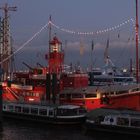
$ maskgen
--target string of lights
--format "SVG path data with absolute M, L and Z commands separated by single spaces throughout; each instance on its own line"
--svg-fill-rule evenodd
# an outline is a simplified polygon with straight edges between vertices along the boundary
M 49 21 L 50 24 L 59 30 L 60 30 L 67 33 L 71 34 L 82 35 L 97 35 L 105 33 L 116 30 L 122 27 L 123 26 L 125 26 L 127 24 L 133 23 L 134 21 L 132 17 L 131 19 L 129 19 L 115 26 L 110 27 L 102 30 L 100 30 L 93 32 L 94 31 L 90 32 L 84 32 L 71 30 L 61 27 L 55 24 L 51 21 Z
M 62 28 L 59 26 L 55 24 L 51 21 L 50 21 L 46 24 L 37 32 L 28 40 L 22 45 L 12 54 L 10 55 L 2 61 L 0 63 L 1 64 L 9 59 L 14 55 L 20 51 L 22 49 L 28 44 L 37 36 L 45 29 L 51 24 L 51 25 L 60 30 L 67 33 L 79 35 L 97 35 L 105 33 L 116 30 L 127 24 L 131 23 L 131 21 L 134 27 L 135 28 L 136 28 L 135 25 L 135 20 L 134 22 L 133 18 L 130 19 L 125 21 L 115 26 L 113 26 L 109 28 L 103 29 L 105 30 L 100 30 L 93 32 L 84 32 L 78 31 L 78 32 L 76 31 L 63 28 Z M 139 41 L 140 44 L 140 39 L 138 35 Z

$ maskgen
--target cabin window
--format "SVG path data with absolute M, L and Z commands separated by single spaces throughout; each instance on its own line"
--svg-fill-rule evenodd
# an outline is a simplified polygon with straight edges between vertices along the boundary
M 53 110 L 49 110 L 49 116 L 52 116 L 53 114 Z
M 114 81 L 117 82 L 132 82 L 133 80 L 133 78 L 125 77 L 122 77 L 118 78 L 114 78 Z
M 140 88 L 135 88 L 137 89 L 132 89 L 132 92 L 139 91 L 140 89 Z
M 131 119 L 131 126 L 138 127 L 140 127 L 140 119 Z
M 116 93 L 114 92 L 110 92 L 110 95 L 114 95 Z
M 42 69 L 37 69 L 38 74 L 42 74 Z
M 47 115 L 47 110 L 45 109 L 40 109 L 39 112 L 40 115 Z
M 39 97 L 39 93 L 36 93 L 36 97 Z
M 58 117 L 60 115 L 61 117 L 64 113 L 62 109 L 57 109 L 57 113 Z
M 26 92 L 22 92 L 22 95 L 26 96 Z
M 87 113 L 86 112 L 86 110 L 84 108 L 80 108 L 79 110 L 79 114 Z
M 95 123 L 99 124 L 100 123 L 105 120 L 105 121 L 109 121 L 110 118 L 106 117 L 108 118 L 105 117 L 104 119 L 104 116 L 100 115 L 95 118 Z
M 29 113 L 29 108 L 27 107 L 23 107 L 23 113 Z
M 65 98 L 65 94 L 60 94 L 59 98 L 60 97 L 61 98 Z
M 114 121 L 114 119 L 112 118 L 110 118 L 110 122 L 113 123 Z
M 38 108 L 31 108 L 31 114 L 38 114 Z
M 58 109 L 57 111 L 57 115 L 63 116 L 76 115 L 77 114 L 77 110 L 75 109 Z
M 128 126 L 129 126 L 129 119 L 127 118 L 123 118 L 119 117 L 117 120 L 117 125 Z
M 71 94 L 67 94 L 66 97 L 67 100 L 71 100 Z
M 85 97 L 88 98 L 96 98 L 97 96 L 97 94 L 93 93 L 95 94 L 90 93 L 92 94 L 86 94 Z
M 13 107 L 14 109 L 13 105 L 9 105 L 8 108 L 9 111 L 13 111 Z
M 106 123 L 109 119 L 110 118 L 105 118 Z
M 103 97 L 105 95 L 109 95 L 110 92 L 105 92 L 101 94 L 103 94 Z
M 126 91 L 119 91 L 115 93 L 117 94 L 121 94 L 128 93 L 127 89 Z
M 4 111 L 6 108 L 6 106 L 4 104 L 3 107 Z
M 104 82 L 108 82 L 109 83 L 113 82 L 113 80 L 108 78 L 101 78 L 103 79 L 98 78 L 94 78 L 94 82 L 100 82 L 98 83 Z
M 15 112 L 21 112 L 21 107 L 19 106 L 15 106 Z
M 72 94 L 72 98 L 83 98 L 83 95 L 81 94 Z

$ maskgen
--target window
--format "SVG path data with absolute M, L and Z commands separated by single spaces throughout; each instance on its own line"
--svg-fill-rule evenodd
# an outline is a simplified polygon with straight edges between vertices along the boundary
M 14 109 L 13 105 L 9 105 L 8 108 L 9 111 L 13 111 L 13 107 Z
M 127 118 L 121 118 L 120 116 L 117 120 L 117 125 L 128 126 L 129 124 L 129 119 Z
M 45 109 L 40 109 L 39 112 L 40 115 L 47 115 L 47 110 Z
M 113 123 L 114 121 L 114 119 L 112 118 L 110 118 L 110 122 Z
M 140 119 L 131 119 L 131 126 L 138 127 L 140 127 Z
M 36 97 L 39 97 L 39 93 L 36 93 Z
M 15 106 L 15 112 L 21 112 L 21 107 L 19 106 Z
M 71 100 L 71 94 L 67 94 L 66 97 L 67 100 Z
M 126 90 L 122 91 L 119 91 L 115 93 L 117 94 L 121 94 L 128 93 L 128 91 Z
M 65 98 L 65 94 L 60 94 L 59 98 L 60 97 L 61 98 Z
M 23 107 L 23 113 L 29 113 L 29 108 L 27 107 Z
M 31 114 L 38 114 L 38 108 L 31 108 Z
M 79 110 L 79 114 L 82 114 L 87 112 L 84 108 L 80 108 Z
M 72 94 L 72 98 L 83 98 L 83 95 L 81 94 Z
M 53 110 L 49 110 L 49 116 L 52 116 L 53 114 Z
M 4 104 L 3 107 L 4 111 L 6 108 L 6 106 Z
M 64 116 L 74 115 L 72 116 L 77 115 L 77 109 L 57 109 L 57 115 Z
M 137 89 L 132 89 L 132 92 L 139 91 L 140 89 L 140 88 L 135 88 Z
M 91 94 L 86 94 L 85 97 L 88 98 L 96 98 L 97 96 L 97 94 L 93 93 L 89 93 Z

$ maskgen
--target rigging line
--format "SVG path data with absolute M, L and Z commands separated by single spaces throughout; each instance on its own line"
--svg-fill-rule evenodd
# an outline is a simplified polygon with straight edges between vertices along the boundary
M 105 30 L 100 30 L 93 32 L 85 32 L 77 31 L 66 29 L 62 27 L 62 28 L 59 26 L 55 24 L 51 21 L 49 23 L 53 26 L 59 30 L 64 31 L 62 32 L 66 32 L 70 34 L 86 35 L 96 35 L 109 32 L 109 31 L 113 31 L 119 28 L 120 28 L 125 25 L 132 22 L 133 24 L 134 21 L 132 17 L 131 19 L 129 19 L 115 26 L 113 26 L 109 28 L 103 29 Z
M 46 24 L 37 32 L 29 39 L 22 45 L 19 47 L 21 48 L 19 48 L 14 52 L 12 52 L 14 53 L 10 55 L 2 61 L 0 63 L 1 64 L 9 59 L 15 54 L 17 53 L 22 49 L 29 43 L 37 36 L 46 28 L 48 27 L 49 23 L 49 22 Z

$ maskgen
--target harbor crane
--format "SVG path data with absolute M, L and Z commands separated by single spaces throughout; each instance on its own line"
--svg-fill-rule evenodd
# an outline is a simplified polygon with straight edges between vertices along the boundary
M 4 6 L 0 7 L 0 10 L 3 10 L 4 12 L 4 16 L 1 21 L 1 27 L 0 25 L 1 31 L 1 37 L 0 41 L 1 39 L 0 46 L 0 63 L 1 61 L 0 65 L 1 64 L 0 68 L 2 72 L 3 70 L 3 78 L 1 79 L 5 80 L 8 78 L 6 77 L 9 77 L 12 70 L 12 59 L 7 59 L 12 53 L 11 38 L 10 34 L 9 19 L 8 21 L 9 15 L 9 11 L 16 11 L 17 9 L 17 8 L 15 5 L 14 7 L 8 6 L 7 2 Z

